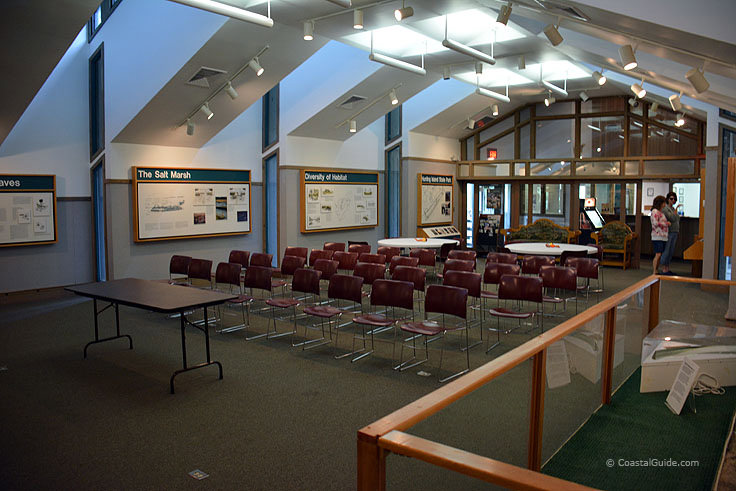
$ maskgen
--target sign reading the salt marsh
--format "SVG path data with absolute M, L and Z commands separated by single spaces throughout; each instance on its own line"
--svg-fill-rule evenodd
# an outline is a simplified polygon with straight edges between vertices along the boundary
M 306 233 L 345 229 L 377 227 L 379 222 L 378 189 L 378 172 L 348 172 L 320 170 L 301 170 L 301 232 Z

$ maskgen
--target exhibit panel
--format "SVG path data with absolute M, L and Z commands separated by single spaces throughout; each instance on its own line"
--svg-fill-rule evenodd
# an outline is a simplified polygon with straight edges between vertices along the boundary
M 244 234 L 251 233 L 251 194 L 250 171 L 237 170 L 133 167 L 134 240 L 137 242 Z
M 50 244 L 57 242 L 57 220 L 56 187 L 55 175 L 0 175 L 0 247 L 29 245 Z
M 302 233 L 377 227 L 379 223 L 379 203 L 378 172 L 346 172 L 322 170 L 302 170 L 300 191 L 301 211 L 300 229 Z
M 447 175 L 418 174 L 418 226 L 448 224 L 452 223 L 453 213 L 453 176 Z

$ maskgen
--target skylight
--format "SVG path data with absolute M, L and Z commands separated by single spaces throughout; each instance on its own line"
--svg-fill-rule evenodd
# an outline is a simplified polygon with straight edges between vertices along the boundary
M 542 76 L 543 80 L 552 81 L 568 79 L 576 79 L 590 77 L 590 73 L 580 68 L 574 64 L 566 60 L 558 60 L 556 61 L 547 61 L 542 64 Z M 524 73 L 538 79 L 540 72 L 540 64 L 529 64 Z
M 502 68 L 491 68 L 485 66 L 483 72 L 478 78 L 480 87 L 505 87 L 508 82 L 509 86 L 523 85 L 532 83 L 531 79 L 527 78 L 516 72 Z M 455 78 L 464 82 L 474 85 L 476 84 L 476 74 L 474 70 L 455 74 Z
M 487 9 L 471 9 L 464 11 L 458 12 L 447 15 L 447 21 L 448 37 L 464 44 L 471 46 L 496 42 L 500 43 L 524 37 L 526 36 L 511 26 L 511 22 L 505 27 L 496 25 L 496 13 Z M 439 16 L 433 18 L 413 23 L 412 27 L 436 39 L 444 39 L 445 33 L 445 16 Z
M 397 57 L 403 57 L 437 52 L 445 50 L 440 41 L 438 41 L 400 25 L 387 27 L 373 30 L 373 43 L 374 51 L 385 54 Z M 348 41 L 369 50 L 371 43 L 371 32 L 363 31 L 344 37 Z

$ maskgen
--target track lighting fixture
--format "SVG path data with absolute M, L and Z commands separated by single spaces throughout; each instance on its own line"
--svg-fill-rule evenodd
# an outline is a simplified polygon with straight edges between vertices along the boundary
M 256 73 L 256 75 L 260 77 L 263 74 L 264 70 L 262 66 L 261 66 L 259 62 L 258 57 L 254 57 L 254 58 L 250 60 L 248 64 L 251 69 Z
M 271 18 L 237 7 L 225 4 L 218 1 L 210 0 L 172 0 L 174 2 L 229 17 L 239 20 L 256 24 L 266 27 L 273 27 L 273 21 Z
M 449 66 L 445 66 L 443 69 L 443 80 L 449 80 L 451 77 L 451 71 Z
M 304 35 L 303 33 L 303 38 L 305 41 L 309 41 L 313 40 L 313 36 L 314 24 L 312 21 L 306 21 L 303 25 Z
M 525 57 L 524 55 L 520 55 L 518 59 L 518 61 L 517 66 L 518 70 L 522 70 L 526 69 Z
M 638 105 L 638 101 L 634 98 L 629 98 L 627 102 L 632 107 L 637 107 Z
M 491 56 L 475 49 L 458 42 L 451 39 L 445 38 L 442 42 L 443 46 L 454 51 L 461 53 L 491 65 L 495 65 L 496 60 Z
M 629 71 L 637 67 L 638 65 L 632 46 L 630 44 L 626 44 L 619 48 L 619 52 L 620 58 L 625 71 Z
M 500 8 L 498 16 L 496 22 L 498 24 L 506 26 L 510 16 L 512 10 L 511 3 L 504 5 Z
M 669 98 L 669 102 L 672 109 L 672 110 L 676 112 L 681 110 L 682 109 L 681 96 L 676 94 L 672 94 Z
M 364 28 L 363 20 L 364 14 L 363 10 L 357 9 L 353 11 L 354 17 L 354 26 L 353 24 L 354 29 L 358 29 L 359 30 Z
M 557 86 L 545 80 L 542 80 L 542 84 L 549 90 L 555 92 L 560 95 L 564 97 L 568 97 L 568 92 L 564 89 Z M 566 81 L 565 84 L 566 86 Z
M 631 91 L 640 99 L 646 96 L 646 91 L 642 86 L 641 84 L 635 83 L 630 86 Z
M 357 131 L 357 124 L 356 120 L 350 120 L 349 125 L 349 132 L 352 133 L 356 133 Z
M 544 105 L 548 107 L 555 103 L 556 101 L 555 97 L 551 96 L 551 92 L 552 91 L 548 92 L 548 96 L 544 99 Z
M 423 68 L 388 56 L 377 53 L 369 53 L 369 60 L 374 61 L 400 69 L 421 75 L 426 75 L 426 70 Z
M 229 81 L 226 86 L 224 90 L 232 100 L 236 99 L 239 95 L 235 88 L 233 87 L 231 82 Z
M 684 114 L 682 113 L 678 113 L 676 116 L 675 126 L 678 127 L 682 127 L 685 123 Z
M 389 98 L 391 102 L 392 105 L 397 105 L 399 102 L 399 98 L 398 100 L 397 94 L 395 89 L 392 89 L 389 93 Z
M 471 129 L 470 130 L 474 129 L 475 125 L 475 120 L 468 118 L 467 121 L 467 129 Z
M 189 137 L 190 136 L 194 135 L 195 127 L 195 123 L 188 118 L 186 124 L 186 133 Z
M 585 91 L 581 91 L 579 95 L 579 96 L 583 102 L 587 102 L 589 99 L 589 97 Z
M 395 20 L 400 21 L 412 16 L 414 12 L 412 7 L 406 7 L 404 1 L 402 1 L 402 9 L 396 9 L 394 12 Z
M 491 110 L 492 114 L 494 117 L 499 115 L 499 108 L 498 104 L 494 104 L 491 106 Z
M 495 99 L 505 103 L 509 103 L 510 99 L 507 95 L 501 94 L 481 87 L 477 87 L 475 93 L 481 95 Z
M 562 43 L 564 39 L 559 32 L 557 27 L 552 24 L 548 24 L 543 31 L 546 36 L 552 45 L 553 46 L 557 46 Z
M 687 72 L 685 76 L 694 88 L 698 93 L 702 93 L 708 90 L 709 86 L 709 82 L 705 78 L 703 72 L 696 68 L 692 68 Z
M 648 111 L 648 116 L 649 118 L 653 118 L 657 116 L 658 112 L 659 104 L 655 101 L 650 107 Z
M 607 81 L 607 78 L 599 71 L 595 71 L 591 74 L 594 79 L 598 84 L 600 86 L 604 85 Z
M 208 102 L 206 102 L 200 107 L 200 111 L 206 116 L 208 120 L 212 118 L 214 114 L 209 107 L 209 106 Z
M 483 71 L 483 67 L 482 62 L 477 61 L 475 64 L 475 71 L 476 75 L 481 75 Z

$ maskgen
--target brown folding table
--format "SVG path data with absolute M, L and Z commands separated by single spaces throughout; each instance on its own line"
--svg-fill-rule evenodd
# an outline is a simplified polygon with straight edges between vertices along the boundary
M 221 362 L 211 360 L 208 326 L 207 307 L 221 304 L 238 296 L 201 289 L 133 278 L 115 280 L 71 286 L 66 288 L 70 292 L 93 299 L 95 338 L 84 347 L 84 357 L 87 358 L 87 350 L 90 345 L 120 338 L 128 338 L 130 350 L 133 348 L 131 336 L 126 334 L 120 335 L 119 304 L 164 313 L 179 313 L 180 317 L 182 348 L 183 368 L 174 372 L 170 380 L 170 391 L 174 394 L 174 378 L 181 373 L 211 365 L 217 365 L 219 369 L 219 379 L 224 378 Z M 187 365 L 185 328 L 187 324 L 203 331 L 205 335 L 206 355 L 206 362 L 190 366 Z M 99 338 L 98 315 L 112 306 L 115 310 L 116 336 Z M 203 326 L 196 325 L 186 319 L 186 313 L 198 308 L 203 308 Z M 110 303 L 98 311 L 97 304 L 98 300 Z

